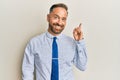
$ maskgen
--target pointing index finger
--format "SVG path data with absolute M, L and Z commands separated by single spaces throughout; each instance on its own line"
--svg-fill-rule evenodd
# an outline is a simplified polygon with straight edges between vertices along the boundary
M 79 27 L 81 27 L 82 23 L 81 24 L 80 22 Z
M 79 24 L 79 28 L 81 31 L 81 27 L 82 23 Z

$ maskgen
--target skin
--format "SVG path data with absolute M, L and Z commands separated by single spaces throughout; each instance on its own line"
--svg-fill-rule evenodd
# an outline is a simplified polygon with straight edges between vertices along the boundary
M 49 24 L 48 31 L 50 33 L 55 36 L 58 36 L 64 29 L 66 25 L 66 22 L 68 14 L 66 10 L 65 9 L 61 7 L 56 7 L 58 8 L 54 8 L 52 12 L 50 12 L 47 16 L 47 20 Z M 78 27 L 74 28 L 73 32 L 73 36 L 75 40 L 79 41 L 79 40 L 83 39 L 83 33 L 81 29 L 81 23 Z

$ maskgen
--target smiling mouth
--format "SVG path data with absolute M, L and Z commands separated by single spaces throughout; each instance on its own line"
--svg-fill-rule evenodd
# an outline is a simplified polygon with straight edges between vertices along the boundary
M 61 26 L 57 26 L 59 25 L 55 26 L 56 31 L 57 30 L 60 30 L 61 28 Z

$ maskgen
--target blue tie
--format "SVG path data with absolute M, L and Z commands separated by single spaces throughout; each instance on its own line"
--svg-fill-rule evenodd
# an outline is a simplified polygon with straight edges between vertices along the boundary
M 59 72 L 58 59 L 58 47 L 56 41 L 57 38 L 55 37 L 53 38 L 52 49 L 52 68 L 51 72 L 52 70 L 51 75 L 51 80 L 59 80 Z

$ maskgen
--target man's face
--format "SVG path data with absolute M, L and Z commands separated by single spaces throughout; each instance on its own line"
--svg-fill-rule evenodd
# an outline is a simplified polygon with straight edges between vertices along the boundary
M 58 7 L 56 9 L 55 7 L 51 13 L 47 15 L 47 19 L 49 23 L 49 27 L 48 30 L 51 34 L 56 35 L 60 34 L 64 29 L 66 24 L 67 16 L 68 15 L 66 10 L 64 8 Z

